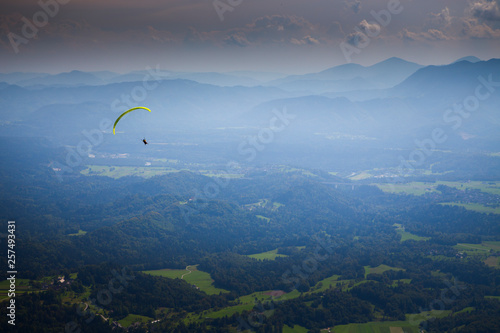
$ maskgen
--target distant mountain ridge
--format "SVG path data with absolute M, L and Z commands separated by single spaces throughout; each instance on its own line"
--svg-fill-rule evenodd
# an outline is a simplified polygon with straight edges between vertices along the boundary
M 56 86 L 67 86 L 90 85 L 99 85 L 104 83 L 104 81 L 96 76 L 90 73 L 74 70 L 74 71 L 52 75 L 42 76 L 19 81 L 15 84 L 22 86 L 51 85 Z
M 479 62 L 482 61 L 482 60 L 474 56 L 467 56 L 459 59 L 452 63 L 457 63 L 463 61 L 467 61 L 473 63 Z
M 444 110 L 474 94 L 481 76 L 487 80 L 491 74 L 493 82 L 500 82 L 500 58 L 487 61 L 472 62 L 465 60 L 447 65 L 421 67 L 397 85 L 388 89 L 368 90 L 324 95 L 306 91 L 291 91 L 271 85 L 245 86 L 222 86 L 198 82 L 204 75 L 193 74 L 193 80 L 171 78 L 159 81 L 155 89 L 148 91 L 145 101 L 137 101 L 153 110 L 152 114 L 133 122 L 123 122 L 121 130 L 127 132 L 137 131 L 161 133 L 166 130 L 212 128 L 267 128 L 275 115 L 273 111 L 286 109 L 298 119 L 290 124 L 290 133 L 302 132 L 306 134 L 325 133 L 330 137 L 348 134 L 358 138 L 381 138 L 397 132 L 401 137 L 413 135 L 423 127 L 433 126 L 442 121 Z M 120 100 L 123 95 L 130 95 L 136 86 L 142 82 L 145 72 L 135 72 L 123 75 L 135 81 L 95 85 L 67 85 L 30 86 L 25 87 L 0 83 L 0 97 L 3 107 L 0 113 L 4 133 L 20 135 L 63 135 L 76 137 L 83 129 L 95 127 L 103 117 L 112 118 L 117 114 L 112 106 L 119 102 L 118 107 L 125 110 L 128 104 Z M 333 85 L 333 80 L 314 79 L 315 75 L 325 77 L 345 72 L 351 69 L 365 75 L 381 76 L 385 71 L 388 78 L 400 67 L 412 70 L 421 66 L 396 58 L 392 58 L 369 67 L 351 64 L 336 67 L 318 73 L 298 76 L 297 84 Z M 500 101 L 500 87 L 481 103 L 481 115 L 467 120 L 467 125 L 473 134 L 486 135 L 493 132 L 500 121 L 497 109 Z M 53 76 L 51 83 L 58 79 L 62 82 L 71 77 L 96 82 L 125 79 L 108 72 L 97 72 L 87 73 L 76 71 Z M 366 88 L 372 81 L 358 76 L 353 79 L 335 82 L 339 88 L 348 83 Z M 354 99 L 349 97 L 355 93 L 367 97 Z M 211 73 L 205 73 L 207 79 L 218 79 Z M 46 119 L 57 119 L 52 124 Z M 38 76 L 33 76 L 37 80 L 43 80 Z
M 422 67 L 394 88 L 365 92 L 369 98 L 354 101 L 339 94 L 311 95 L 269 101 L 257 106 L 245 115 L 241 122 L 264 126 L 251 121 L 254 119 L 269 119 L 272 115 L 270 110 L 286 106 L 288 111 L 299 119 L 291 125 L 295 131 L 318 132 L 323 131 L 329 133 L 336 132 L 349 133 L 354 135 L 380 138 L 387 137 L 386 133 L 397 133 L 402 137 L 412 135 L 426 126 L 434 127 L 443 122 L 443 112 L 457 103 L 463 103 L 468 96 L 474 96 L 476 89 L 482 82 L 479 77 L 487 81 L 492 77 L 493 84 L 500 85 L 500 58 L 487 61 L 471 62 L 465 60 L 447 65 Z M 486 99 L 481 101 L 481 116 L 470 117 L 462 128 L 487 136 L 500 122 L 500 114 L 496 111 L 500 98 L 500 88 L 489 87 L 496 90 Z M 341 68 L 359 68 L 358 65 L 349 65 Z M 390 61 L 380 65 L 386 67 L 392 63 Z M 489 92 L 485 87 L 482 92 Z M 332 71 L 339 71 L 337 67 Z
M 126 82 L 138 82 L 146 79 L 153 80 L 157 80 L 147 70 L 143 71 L 136 71 L 124 74 L 120 74 L 107 71 L 91 72 L 86 72 L 76 70 L 57 74 L 35 73 L 16 73 L 0 74 L 0 81 L 25 87 L 50 86 L 92 86 Z M 260 85 L 263 82 L 249 76 L 210 72 L 202 72 L 198 73 L 183 72 L 161 71 L 160 76 L 160 80 L 172 80 L 181 79 L 194 81 L 202 83 L 220 86 L 248 86 L 248 87 Z
M 393 57 L 368 67 L 357 64 L 346 64 L 330 68 L 320 72 L 302 75 L 294 75 L 266 83 L 286 90 L 297 90 L 310 91 L 314 93 L 321 93 L 335 91 L 344 91 L 364 89 L 372 89 L 389 88 L 401 82 L 419 69 L 425 66 L 407 61 L 399 58 Z
M 419 92 L 419 96 L 429 96 L 445 98 L 451 96 L 464 95 L 463 98 L 467 97 L 467 94 L 473 94 L 475 89 L 479 83 L 478 79 L 480 76 L 487 78 L 493 74 L 493 81 L 500 81 L 500 59 L 492 59 L 487 61 L 471 62 L 466 60 L 453 63 L 449 65 L 437 66 L 428 66 L 420 69 L 401 83 L 392 89 L 393 95 L 406 96 L 415 96 L 415 92 Z
M 286 75 L 278 73 L 246 71 L 237 71 L 224 73 L 208 72 L 178 72 L 167 70 L 161 70 L 164 79 L 185 79 L 207 84 L 223 86 L 254 86 L 258 85 L 275 86 L 286 90 L 297 91 L 308 91 L 312 93 L 320 93 L 340 91 L 347 91 L 365 89 L 382 89 L 389 88 L 398 84 L 424 66 L 395 57 L 393 57 L 370 66 L 364 66 L 357 64 L 345 64 L 329 68 L 319 72 L 300 75 Z M 28 72 L 0 73 L 0 81 L 25 87 L 46 85 L 59 86 L 101 85 L 113 83 L 142 81 L 149 74 L 147 70 L 135 71 L 123 74 L 106 71 L 98 71 L 88 72 L 77 70 L 55 74 Z M 472 56 L 466 56 L 454 62 L 467 61 L 472 63 L 481 62 L 479 58 Z

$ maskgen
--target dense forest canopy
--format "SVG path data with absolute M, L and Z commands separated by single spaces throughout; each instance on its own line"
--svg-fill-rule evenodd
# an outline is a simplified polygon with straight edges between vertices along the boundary
M 319 170 L 284 171 L 276 168 L 248 167 L 241 178 L 221 179 L 191 171 L 175 172 L 146 179 L 139 177 L 67 176 L 62 183 L 42 166 L 61 151 L 50 146 L 21 140 L 3 151 L 0 213 L 4 218 L 16 221 L 18 279 L 26 285 L 17 298 L 18 332 L 51 331 L 47 327 L 60 331 L 105 332 L 109 331 L 230 332 L 247 329 L 259 332 L 280 332 L 287 327 L 303 327 L 312 332 L 340 325 L 374 322 L 404 322 L 408 329 L 423 329 L 429 332 L 492 332 L 499 329 L 499 266 L 485 264 L 498 257 L 499 214 L 482 213 L 440 203 L 471 199 L 494 203 L 499 196 L 478 190 L 464 190 L 444 184 L 435 185 L 436 190 L 418 196 L 384 192 L 375 184 L 359 184 Z M 155 276 L 148 272 L 165 269 L 186 274 L 208 274 L 211 293 L 188 280 L 189 275 L 170 277 Z M 30 144 L 38 145 L 41 156 L 28 153 L 29 167 L 12 159 L 15 149 L 30 151 Z M 262 259 L 255 254 L 270 252 L 276 255 Z M 215 194 L 203 191 L 211 187 Z M 9 324 L 2 321 L 2 330 Z M 482 249 L 475 252 L 466 247 Z

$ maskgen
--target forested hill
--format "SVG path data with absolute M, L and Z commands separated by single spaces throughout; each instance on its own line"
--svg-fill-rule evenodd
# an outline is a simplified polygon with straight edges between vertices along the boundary
M 25 287 L 39 293 L 20 297 L 19 314 L 38 313 L 31 318 L 53 318 L 54 327 L 62 328 L 65 322 L 74 321 L 86 331 L 112 329 L 98 318 L 87 326 L 76 308 L 102 296 L 117 272 L 124 270 L 133 277 L 109 303 L 104 302 L 90 309 L 112 320 L 123 320 L 130 315 L 144 316 L 148 322 L 160 319 L 156 324 L 160 331 L 178 332 L 203 331 L 230 332 L 238 328 L 239 318 L 251 316 L 263 306 L 257 296 L 272 300 L 269 293 L 286 294 L 286 299 L 272 305 L 275 312 L 267 314 L 259 329 L 280 331 L 286 326 L 300 325 L 314 332 L 321 328 L 357 322 L 403 320 L 411 315 L 420 315 L 453 281 L 463 287 L 455 301 L 445 304 L 446 316 L 424 325 L 437 331 L 445 327 L 472 327 L 482 320 L 488 323 L 490 331 L 496 327 L 491 310 L 497 307 L 499 272 L 491 263 L 498 256 L 495 252 L 500 226 L 498 214 L 486 214 L 440 204 L 470 193 L 443 185 L 419 196 L 387 193 L 375 186 L 363 185 L 322 171 L 259 167 L 240 169 L 238 178 L 187 171 L 174 172 L 145 179 L 131 176 L 118 178 L 72 174 L 59 181 L 45 164 L 61 154 L 61 149 L 46 144 L 42 151 L 43 159 L 34 154 L 22 157 L 36 162 L 28 169 L 17 167 L 18 180 L 6 165 L 2 174 L 0 214 L 5 220 L 15 219 L 19 278 L 25 279 Z M 210 289 L 199 290 L 185 281 L 145 275 L 141 271 L 162 269 L 183 270 L 189 267 L 204 275 Z M 465 309 L 469 314 L 460 321 L 452 315 Z M 6 148 L 2 164 L 8 165 L 10 150 Z M 137 324 L 137 331 L 147 331 L 147 325 Z M 26 319 L 26 328 L 37 324 Z M 58 282 L 62 274 L 69 283 Z M 416 320 L 415 327 L 425 320 Z

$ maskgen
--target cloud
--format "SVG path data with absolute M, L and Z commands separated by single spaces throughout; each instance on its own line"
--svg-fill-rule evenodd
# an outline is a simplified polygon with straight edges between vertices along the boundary
M 480 23 L 477 19 L 472 18 L 463 20 L 462 35 L 470 38 L 477 39 L 496 39 L 500 38 L 500 29 L 494 29 L 488 25 L 484 23 Z
M 310 36 L 305 36 L 305 37 L 299 40 L 295 38 L 293 38 L 289 41 L 293 44 L 298 45 L 316 45 L 321 43 L 316 39 Z
M 354 32 L 346 36 L 346 42 L 356 47 L 357 47 L 362 43 L 367 41 L 367 36 L 362 33 L 358 32 Z
M 397 35 L 402 39 L 408 41 L 412 41 L 410 42 L 421 40 L 420 34 L 412 32 L 405 28 Z
M 174 35 L 167 31 L 162 31 L 158 30 L 151 26 L 148 26 L 148 30 L 150 38 L 155 41 L 158 42 L 163 43 L 167 43 L 175 41 Z
M 327 28 L 325 33 L 325 37 L 328 39 L 333 39 L 342 38 L 342 40 L 345 36 L 345 32 L 343 30 L 341 23 L 337 21 L 335 21 L 330 24 Z
M 473 17 L 481 20 L 490 21 L 500 21 L 500 13 L 499 4 L 497 0 L 475 0 L 470 4 L 469 11 Z
M 453 18 L 450 13 L 449 7 L 445 7 L 441 12 L 437 13 L 432 13 L 428 14 L 426 21 L 425 26 L 428 29 L 440 29 L 449 27 L 451 25 Z
M 193 27 L 191 27 L 181 36 L 151 28 L 149 33 L 155 40 L 169 42 L 174 42 L 195 43 L 201 45 L 209 45 L 221 47 L 228 46 L 245 47 L 272 44 L 313 45 L 322 44 L 327 38 L 325 37 L 327 28 L 322 28 L 318 25 L 313 24 L 303 18 L 298 16 L 280 15 L 258 17 L 248 24 L 239 27 L 229 28 L 225 30 L 218 30 L 200 31 Z M 340 24 L 335 25 L 341 30 Z
M 226 36 L 224 39 L 225 44 L 229 45 L 233 45 L 241 47 L 245 47 L 250 45 L 251 44 L 248 40 L 243 32 L 239 32 Z
M 461 38 L 468 39 L 496 39 L 500 38 L 500 17 L 499 0 L 474 0 L 469 3 L 469 7 L 465 11 L 465 16 L 459 19 L 460 24 L 457 28 L 457 33 Z
M 193 43 L 201 42 L 205 40 L 205 38 L 202 33 L 198 32 L 194 27 L 189 27 L 189 28 L 185 35 L 183 40 L 186 42 Z
M 256 18 L 253 22 L 242 27 L 230 29 L 225 31 L 214 31 L 209 33 L 214 43 L 218 43 L 222 38 L 223 44 L 230 45 L 243 46 L 264 44 L 275 43 L 282 44 L 290 43 L 296 45 L 312 45 L 320 43 L 319 38 L 314 36 L 319 35 L 318 31 L 319 27 L 314 25 L 308 21 L 301 17 L 284 15 L 273 15 Z
M 463 17 L 452 16 L 447 6 L 438 13 L 428 13 L 423 29 L 421 30 L 405 28 L 399 32 L 398 37 L 403 40 L 413 42 L 436 41 L 478 39 L 496 39 L 500 38 L 500 29 L 495 28 L 496 20 L 500 20 L 500 13 L 497 0 L 474 0 L 465 8 Z
M 403 29 L 398 35 L 399 38 L 406 41 L 413 42 L 434 41 L 451 40 L 455 38 L 448 36 L 440 30 L 434 29 L 430 29 L 426 31 L 418 32 L 412 32 L 407 29 Z
M 365 20 L 363 20 L 358 25 L 364 33 L 368 36 L 377 35 L 380 33 L 381 29 L 380 25 L 379 25 L 376 23 L 369 23 Z
M 381 30 L 381 26 L 374 22 L 369 23 L 365 19 L 359 23 L 355 29 L 355 31 L 351 33 L 346 36 L 345 41 L 350 44 L 357 47 L 362 43 L 372 39 L 379 37 Z
M 18 13 L 13 13 L 8 15 L 4 14 L 0 14 L 0 31 L 3 35 L 4 34 L 11 32 L 11 27 L 21 27 L 22 23 L 21 21 L 22 15 Z
M 345 1 L 344 4 L 347 8 L 351 9 L 355 14 L 359 13 L 362 7 L 361 2 L 358 0 L 354 0 L 356 1 Z
M 429 40 L 448 40 L 452 39 L 452 38 L 446 35 L 446 34 L 439 30 L 435 29 L 430 29 L 425 33 L 425 38 Z
M 271 16 L 266 16 L 257 18 L 252 24 L 248 25 L 249 29 L 257 31 L 273 31 L 275 30 L 279 31 L 296 32 L 307 30 L 314 30 L 314 25 L 301 17 L 285 15 L 273 15 Z

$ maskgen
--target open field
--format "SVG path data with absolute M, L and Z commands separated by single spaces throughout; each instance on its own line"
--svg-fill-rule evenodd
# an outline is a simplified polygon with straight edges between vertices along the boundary
M 452 311 L 447 310 L 445 311 L 428 311 L 412 315 L 406 315 L 406 321 L 396 321 L 374 322 L 370 322 L 362 324 L 352 324 L 336 326 L 332 331 L 334 333 L 406 333 L 419 333 L 419 327 L 414 323 L 434 318 L 442 318 L 448 316 Z
M 400 242 L 403 242 L 407 240 L 424 241 L 431 239 L 428 237 L 423 237 L 415 235 L 409 232 L 405 231 L 405 228 L 400 224 L 394 224 L 393 227 L 395 227 L 397 232 L 398 232 L 401 236 Z
M 270 222 L 270 218 L 260 215 L 256 215 L 257 218 L 265 220 L 266 222 Z
M 440 203 L 441 205 L 458 206 L 463 207 L 468 210 L 474 211 L 482 213 L 487 213 L 500 214 L 500 207 L 495 207 L 497 208 L 491 207 L 487 207 L 480 204 L 474 203 L 464 203 L 452 202 L 448 202 L 446 203 Z
M 348 178 L 354 181 L 366 179 L 373 177 L 373 175 L 368 172 L 365 171 L 358 173 Z
M 486 193 L 500 195 L 500 182 L 480 181 L 461 182 L 443 181 L 439 181 L 435 182 L 421 182 L 399 183 L 394 183 L 380 184 L 376 183 L 372 184 L 377 186 L 385 192 L 396 193 L 403 193 L 417 195 L 422 195 L 429 192 L 435 192 L 438 185 L 444 185 L 462 190 L 469 189 L 476 189 Z
M 68 236 L 82 236 L 86 234 L 87 232 L 88 231 L 84 231 L 80 229 L 78 232 L 79 233 L 68 234 Z
M 160 270 L 143 271 L 143 273 L 152 275 L 156 276 L 160 276 L 173 279 L 177 278 L 181 278 L 181 276 L 187 272 L 186 270 L 174 269 L 162 269 Z
M 280 291 L 270 291 L 256 292 L 249 295 L 242 296 L 237 299 L 238 304 L 233 306 L 227 307 L 218 311 L 210 312 L 204 316 L 206 317 L 213 318 L 221 318 L 225 316 L 231 316 L 236 313 L 240 313 L 246 310 L 251 310 L 255 305 L 258 300 L 263 303 L 267 301 L 273 300 L 277 302 L 288 300 L 296 298 L 300 296 L 300 292 L 295 290 L 291 292 L 286 294 Z
M 263 208 L 268 204 L 269 200 L 267 199 L 260 199 L 259 202 L 244 205 L 244 207 L 248 209 Z
M 332 331 L 334 333 L 419 333 L 419 327 L 411 326 L 408 322 L 402 321 L 397 322 L 371 322 L 363 324 L 352 324 L 336 326 Z
M 475 310 L 475 308 L 473 307 L 467 307 L 463 309 L 454 313 L 453 316 L 455 316 L 462 313 L 469 313 Z
M 500 296 L 485 296 L 485 298 L 490 299 L 495 299 L 499 301 L 500 301 Z
M 282 206 L 284 205 L 282 204 L 277 202 L 273 202 L 273 211 L 281 207 Z
M 268 251 L 266 252 L 249 255 L 247 256 L 258 260 L 274 260 L 278 257 L 287 257 L 287 255 L 280 254 L 276 253 L 278 252 L 278 248 L 274 250 Z
M 273 211 L 275 211 L 282 206 L 283 206 L 283 204 L 276 202 L 272 202 L 267 199 L 260 199 L 259 202 L 244 205 L 245 208 L 251 210 L 258 208 L 265 208 L 270 209 Z
M 286 325 L 283 328 L 283 333 L 307 333 L 309 330 L 301 326 L 297 325 L 296 325 L 292 328 Z
M 285 173 L 299 173 L 305 176 L 313 177 L 317 177 L 318 176 L 314 174 L 308 170 L 291 167 L 286 166 L 282 166 L 279 170 L 280 172 Z
M 430 237 L 424 237 L 418 236 L 408 232 L 404 231 L 403 231 L 399 233 L 401 234 L 401 238 L 400 242 L 403 242 L 407 240 L 424 241 L 426 241 L 430 239 Z
M 148 271 L 142 271 L 144 273 L 156 276 L 160 276 L 173 279 L 178 278 L 182 278 L 187 282 L 196 286 L 202 291 L 209 295 L 216 294 L 228 292 L 228 291 L 223 289 L 217 288 L 213 285 L 213 281 L 209 273 L 197 270 L 196 265 L 188 266 L 188 267 L 191 272 L 190 274 L 188 270 L 171 269 L 167 269 Z
M 486 254 L 490 252 L 491 250 L 495 252 L 500 250 L 500 241 L 486 241 L 479 244 L 475 244 L 459 243 L 453 247 L 457 249 L 457 250 L 461 250 L 468 253 L 469 254 Z
M 312 286 L 311 292 L 320 292 L 326 290 L 330 288 L 330 286 L 336 286 L 337 282 L 340 277 L 340 275 L 334 275 L 332 276 L 327 278 L 320 281 L 313 287 Z
M 464 190 L 465 188 L 472 189 L 476 189 L 488 193 L 493 194 L 500 195 L 500 182 L 490 181 L 472 181 L 463 183 L 461 182 L 441 181 L 437 181 L 436 186 L 440 184 L 455 188 Z
M 494 251 L 500 251 L 500 241 L 486 241 L 482 243 L 485 246 L 493 250 Z
M 364 266 L 365 272 L 365 280 L 368 274 L 381 274 L 386 271 L 390 270 L 399 271 L 404 269 L 393 267 L 388 266 L 386 265 L 382 264 L 376 267 Z
M 123 327 L 127 328 L 133 324 L 134 323 L 138 322 L 147 323 L 153 321 L 153 318 L 148 317 L 139 315 L 131 314 L 130 314 L 126 317 L 118 321 Z
M 30 290 L 29 281 L 28 279 L 16 279 L 16 283 L 15 294 L 17 295 L 33 290 Z M 0 281 L 0 302 L 9 299 L 8 295 L 10 287 L 10 281 L 8 280 L 2 280 L 4 281 Z
M 394 287 L 398 286 L 398 284 L 410 284 L 412 280 L 413 279 L 401 279 L 397 280 L 393 280 L 393 282 L 391 286 Z
M 345 292 L 350 290 L 355 287 L 364 283 L 368 282 L 370 280 L 362 280 L 358 282 L 357 283 L 354 279 L 346 280 L 334 280 L 336 276 L 335 275 L 333 276 L 325 279 L 317 283 L 316 286 L 311 289 L 308 293 L 315 293 L 329 288 L 330 286 L 338 288 L 343 291 Z M 321 287 L 320 283 L 324 283 Z
M 74 304 L 78 304 L 83 303 L 88 300 L 91 294 L 91 290 L 90 287 L 84 287 L 85 291 L 81 293 L 78 294 L 72 291 L 65 291 L 62 295 L 62 302 L 69 305 Z
M 473 252 L 477 251 L 482 252 L 487 252 L 491 249 L 490 248 L 481 244 L 473 244 L 459 243 L 453 247 L 457 248 L 455 249 Z
M 243 178 L 244 176 L 244 174 L 233 174 L 215 173 L 202 173 L 204 176 L 211 177 L 225 178 L 232 179 Z
M 454 246 L 454 248 L 463 252 L 467 253 L 468 256 L 472 256 L 482 258 L 484 259 L 484 263 L 491 267 L 500 268 L 500 257 L 490 255 L 491 251 L 497 252 L 500 251 L 500 241 L 487 241 L 480 244 L 472 244 L 460 243 Z
M 336 287 L 340 288 L 344 291 L 347 291 L 353 288 L 353 287 L 367 282 L 369 280 L 364 280 L 357 282 L 354 280 L 339 280 L 340 275 L 334 275 L 320 281 L 313 287 L 312 287 L 308 293 L 316 293 L 324 291 L 332 287 Z M 365 265 L 365 279 L 367 274 L 373 273 L 376 274 L 380 274 L 388 270 L 402 270 L 399 268 L 395 268 L 385 265 L 380 265 L 380 266 L 373 268 Z M 393 281 L 393 286 L 397 286 L 398 283 L 404 283 L 408 284 L 411 283 L 411 279 L 402 279 Z
M 386 192 L 399 194 L 403 193 L 417 195 L 422 195 L 428 192 L 435 192 L 437 186 L 435 183 L 417 182 L 411 182 L 407 183 L 400 184 L 402 183 L 391 184 L 393 183 L 385 184 L 371 184 L 379 187 L 382 191 Z
M 116 166 L 88 165 L 86 169 L 81 171 L 81 174 L 89 176 L 106 176 L 111 178 L 116 179 L 127 176 L 137 176 L 145 178 L 150 178 L 154 176 L 160 175 L 164 175 L 169 173 L 182 171 L 165 167 L 153 167 L 149 166 L 143 167 Z

